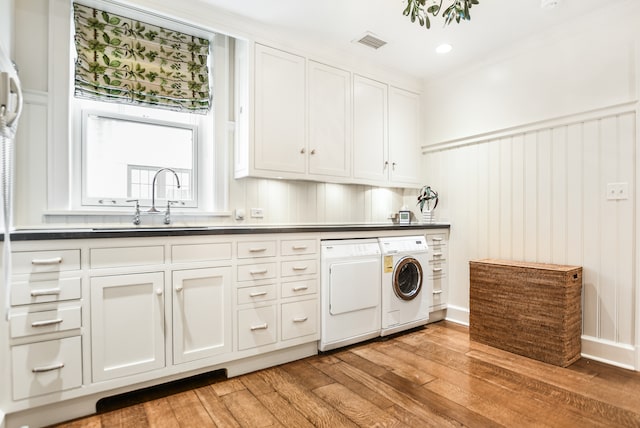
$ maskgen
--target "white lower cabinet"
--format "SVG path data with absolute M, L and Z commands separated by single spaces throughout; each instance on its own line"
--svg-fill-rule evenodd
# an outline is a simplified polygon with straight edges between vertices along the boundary
M 0 365 L 0 401 L 9 420 L 8 427 L 27 425 L 41 426 L 85 415 L 98 398 L 207 371 L 223 369 L 234 375 L 315 354 L 319 335 L 318 283 L 319 237 L 305 233 L 281 234 L 153 237 L 47 240 L 16 243 L 9 316 L 7 320 L 0 319 L 0 337 L 5 343 L 0 360 L 9 364 Z
M 193 269 L 173 271 L 173 363 L 177 364 L 227 353 L 231 351 L 231 278 L 231 267 L 218 267 L 214 268 Z
M 165 367 L 164 290 L 164 272 L 159 272 L 119 275 L 94 277 L 90 278 L 91 292 L 91 345 L 92 381 L 97 382 L 132 375 Z

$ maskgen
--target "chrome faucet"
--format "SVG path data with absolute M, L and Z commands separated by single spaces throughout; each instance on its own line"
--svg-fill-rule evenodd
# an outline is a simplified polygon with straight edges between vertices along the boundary
M 155 200 L 156 182 L 157 176 L 163 171 L 169 171 L 173 173 L 175 177 L 177 184 L 177 186 L 178 190 L 181 186 L 180 187 L 180 182 L 177 174 L 173 169 L 169 168 L 160 168 L 155 174 L 152 181 L 152 205 L 147 212 L 152 213 L 159 213 L 160 211 L 156 209 L 155 204 Z

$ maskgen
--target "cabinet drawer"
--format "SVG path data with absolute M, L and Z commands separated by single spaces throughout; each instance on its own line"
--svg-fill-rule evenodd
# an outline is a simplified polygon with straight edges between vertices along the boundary
M 305 239 L 303 240 L 283 240 L 281 243 L 281 255 L 286 256 L 292 255 L 307 254 L 313 254 L 317 253 L 317 241 L 313 239 Z
M 445 291 L 443 289 L 437 290 L 434 289 L 433 294 L 433 301 L 432 305 L 435 307 L 436 306 L 440 306 L 446 304 L 447 302 Z
M 80 387 L 82 382 L 81 345 L 81 340 L 80 336 L 41 342 L 11 347 L 12 361 L 13 399 L 18 400 Z
M 244 281 L 266 279 L 276 278 L 276 262 L 273 263 L 266 263 L 246 265 L 237 266 L 238 270 L 237 281 Z
M 237 258 L 242 258 L 272 257 L 276 255 L 276 241 L 254 241 L 252 242 L 242 242 L 238 243 L 238 251 Z
M 275 343 L 277 338 L 276 319 L 276 309 L 274 304 L 270 306 L 255 308 L 251 308 L 238 311 L 238 349 L 243 350 L 273 343 Z
M 25 312 L 12 314 L 10 318 L 10 325 L 11 337 L 15 338 L 39 334 L 57 332 L 80 328 L 81 326 L 81 310 L 80 306 L 71 306 L 57 309 L 37 312 Z
M 317 286 L 318 280 L 314 278 L 309 280 L 289 282 L 285 282 L 281 284 L 281 296 L 284 298 L 292 297 L 311 294 L 317 293 Z
M 171 258 L 173 263 L 192 262 L 208 261 L 229 260 L 232 258 L 232 249 L 231 243 L 205 243 L 201 244 L 195 244 L 173 245 L 171 248 Z
M 36 303 L 40 303 L 78 299 L 81 297 L 81 278 L 77 277 L 66 278 L 38 281 L 14 281 L 11 291 L 11 305 L 22 305 Z
M 426 234 L 426 239 L 427 243 L 429 246 L 436 245 L 443 245 L 447 243 L 447 237 L 445 232 L 440 233 Z
M 239 305 L 243 304 L 260 302 L 272 300 L 277 297 L 276 288 L 276 284 L 270 284 L 266 285 L 251 287 L 241 288 L 237 290 L 237 299 Z
M 33 251 L 23 252 L 16 252 L 12 253 L 12 273 L 17 274 L 66 271 L 80 269 L 80 249 L 74 249 L 72 250 Z
M 428 253 L 429 257 L 429 261 L 433 261 L 446 260 L 447 256 L 445 249 L 446 248 L 440 247 L 430 247 Z
M 309 300 L 282 304 L 281 310 L 282 316 L 282 340 L 288 340 L 317 333 L 317 299 Z
M 90 264 L 91 268 L 105 268 L 118 267 L 139 266 L 160 264 L 164 263 L 164 246 L 146 246 L 144 247 L 131 247 L 109 248 L 94 248 L 90 249 Z
M 444 262 L 435 261 L 428 264 L 428 278 L 441 278 L 446 276 L 446 268 L 447 264 Z
M 281 277 L 304 275 L 317 273 L 317 259 L 308 259 L 306 260 L 285 261 L 281 263 Z

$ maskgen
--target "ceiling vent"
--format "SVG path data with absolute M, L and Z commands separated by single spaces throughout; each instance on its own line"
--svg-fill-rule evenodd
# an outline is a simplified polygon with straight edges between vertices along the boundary
M 353 42 L 361 44 L 374 49 L 378 49 L 388 43 L 387 42 L 379 38 L 372 33 L 368 32 L 359 38 L 353 41 Z

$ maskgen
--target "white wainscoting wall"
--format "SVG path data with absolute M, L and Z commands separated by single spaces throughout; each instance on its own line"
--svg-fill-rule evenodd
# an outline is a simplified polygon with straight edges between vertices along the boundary
M 583 356 L 638 370 L 635 353 L 636 257 L 636 173 L 638 153 L 636 147 L 636 102 L 631 102 L 613 107 L 465 139 L 442 145 L 424 148 L 424 168 L 429 184 L 441 193 L 436 219 L 451 221 L 450 252 L 450 306 L 448 318 L 468 324 L 469 292 L 469 260 L 491 258 L 583 266 Z M 607 200 L 607 183 L 627 183 L 629 197 L 622 200 Z

